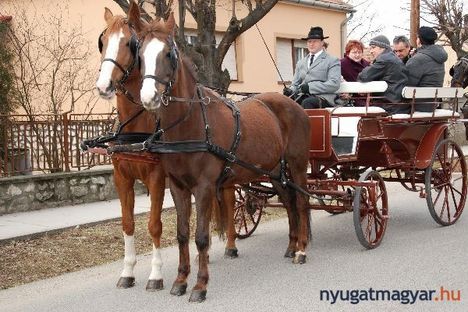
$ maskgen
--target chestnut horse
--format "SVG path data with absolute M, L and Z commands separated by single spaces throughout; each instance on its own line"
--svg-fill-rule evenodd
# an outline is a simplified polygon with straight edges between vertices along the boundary
M 197 217 L 195 238 L 199 259 L 197 282 L 193 288 L 189 301 L 205 301 L 209 276 L 208 269 L 209 226 L 212 209 L 210 203 L 219 185 L 223 191 L 221 195 L 221 205 L 225 214 L 223 220 L 228 223 L 228 237 L 234 229 L 232 222 L 234 202 L 233 185 L 252 182 L 267 172 L 283 179 L 272 179 L 272 183 L 288 212 L 290 230 L 289 235 L 290 239 L 286 254 L 294 257 L 293 263 L 305 263 L 305 253 L 310 231 L 307 196 L 287 186 L 287 177 L 302 189 L 306 189 L 306 174 L 308 162 L 310 135 L 308 118 L 303 109 L 292 100 L 278 93 L 266 93 L 244 100 L 236 105 L 228 104 L 213 92 L 197 84 L 192 65 L 188 60 L 180 56 L 174 41 L 175 20 L 172 13 L 167 21 L 154 21 L 143 30 L 140 54 L 143 83 L 140 96 L 145 109 L 156 112 L 165 131 L 160 142 L 161 149 L 149 150 L 161 153 L 161 163 L 169 178 L 171 192 L 176 206 L 178 221 L 177 237 L 179 245 L 179 262 L 178 275 L 172 286 L 171 294 L 182 295 L 186 292 L 188 276 L 190 272 L 189 249 L 189 219 L 191 212 L 191 193 L 195 197 Z
M 135 133 L 151 133 L 155 131 L 156 120 L 154 116 L 143 109 L 140 103 L 139 91 L 141 86 L 140 75 L 137 62 L 138 58 L 138 35 L 142 26 L 139 9 L 137 5 L 132 0 L 127 19 L 123 16 L 113 16 L 112 12 L 106 7 L 104 17 L 108 26 L 99 39 L 99 46 L 102 56 L 100 74 L 96 84 L 98 90 L 102 98 L 111 99 L 117 93 L 117 104 L 119 123 L 129 122 L 122 128 L 122 134 Z M 149 292 L 163 288 L 163 281 L 161 271 L 162 261 L 160 253 L 160 239 L 162 231 L 161 215 L 165 186 L 165 174 L 162 167 L 158 164 L 139 161 L 134 158 L 126 159 L 121 155 L 115 154 L 112 158 L 114 169 L 114 180 L 121 204 L 122 216 L 122 223 L 125 245 L 124 267 L 117 285 L 120 289 L 134 286 L 134 267 L 136 263 L 136 253 L 134 241 L 134 203 L 135 199 L 134 186 L 136 179 L 141 180 L 148 189 L 151 201 L 148 228 L 153 244 L 152 268 L 146 288 Z

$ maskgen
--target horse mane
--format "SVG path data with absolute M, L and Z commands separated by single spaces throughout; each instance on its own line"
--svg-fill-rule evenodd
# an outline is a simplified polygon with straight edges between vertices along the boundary
M 157 19 L 146 25 L 142 33 L 141 37 L 144 38 L 148 36 L 156 38 L 168 44 L 169 44 L 168 39 L 172 36 L 170 31 L 166 28 L 164 22 L 163 24 L 162 19 Z M 182 53 L 178 47 L 180 61 L 188 71 L 194 80 L 198 82 L 198 78 L 196 66 L 189 57 Z
M 115 32 L 122 28 L 125 24 L 128 24 L 128 20 L 126 17 L 119 15 L 115 15 L 112 20 L 107 27 L 110 32 L 110 33 Z
M 198 82 L 198 76 L 196 66 L 189 57 L 188 57 L 180 52 L 179 51 L 181 61 L 185 66 L 185 67 L 194 80 Z
M 157 19 L 146 25 L 142 32 L 142 38 L 144 38 L 147 36 L 149 36 L 157 38 L 162 41 L 167 41 L 167 39 L 170 35 L 170 33 L 165 26 L 161 21 L 161 19 Z

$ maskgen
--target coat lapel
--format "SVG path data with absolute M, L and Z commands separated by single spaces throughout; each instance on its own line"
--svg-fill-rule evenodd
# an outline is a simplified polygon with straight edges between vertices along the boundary
M 326 58 L 326 53 L 324 50 L 319 56 L 312 64 L 312 66 L 307 70 L 309 71 L 313 70 L 316 67 Z

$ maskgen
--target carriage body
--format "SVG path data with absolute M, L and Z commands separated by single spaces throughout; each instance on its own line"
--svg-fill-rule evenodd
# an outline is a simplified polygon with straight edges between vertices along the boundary
M 447 225 L 455 223 L 460 216 L 466 200 L 467 186 L 466 161 L 459 145 L 449 139 L 449 126 L 459 120 L 458 99 L 463 96 L 462 89 L 452 88 L 405 88 L 402 95 L 412 103 L 412 113 L 408 114 L 389 115 L 383 108 L 368 105 L 373 99 L 371 91 L 378 92 L 387 86 L 374 82 L 373 85 L 358 83 L 345 83 L 342 88 L 347 94 L 354 90 L 365 95 L 366 107 L 338 107 L 323 109 L 306 110 L 313 133 L 310 144 L 310 165 L 308 175 L 308 191 L 312 196 L 310 203 L 311 209 L 324 210 L 334 214 L 345 212 L 352 212 L 356 233 L 361 244 L 367 248 L 376 248 L 380 243 L 384 234 L 389 214 L 388 199 L 385 182 L 397 182 L 409 191 L 418 192 L 420 198 L 425 198 L 431 215 L 438 224 Z M 273 195 L 263 196 L 261 190 L 250 186 L 250 203 L 246 205 L 260 219 L 258 210 L 264 205 L 276 205 L 266 201 Z M 420 98 L 426 98 L 426 104 L 434 107 L 431 112 L 419 113 L 414 110 L 414 103 L 422 104 Z M 440 104 L 448 107 L 448 109 L 434 109 Z M 256 185 L 265 188 L 265 179 Z M 240 237 L 247 237 L 249 233 L 244 232 Z

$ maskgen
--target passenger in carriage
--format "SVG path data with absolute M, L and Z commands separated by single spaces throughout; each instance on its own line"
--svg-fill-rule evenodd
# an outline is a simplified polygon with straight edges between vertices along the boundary
M 358 74 L 366 67 L 370 65 L 368 61 L 363 58 L 364 49 L 364 45 L 360 41 L 356 40 L 351 40 L 346 44 L 345 51 L 345 56 L 340 60 L 341 64 L 341 73 L 342 77 L 345 81 L 352 82 L 356 82 Z M 365 106 L 365 101 L 359 95 L 354 97 L 349 94 L 340 94 L 340 99 L 336 102 L 342 102 L 342 105 L 359 106 Z
M 307 37 L 302 39 L 307 41 L 307 47 L 309 52 L 308 56 L 298 61 L 294 77 L 290 87 L 283 90 L 283 95 L 290 96 L 302 94 L 296 101 L 307 109 L 313 108 L 330 107 L 335 105 L 334 101 L 336 97 L 335 91 L 339 89 L 341 73 L 341 68 L 339 59 L 328 54 L 324 48 L 324 39 L 328 38 L 323 36 L 323 29 L 320 27 L 312 27 Z
M 417 48 L 416 52 L 407 63 L 406 66 L 409 72 L 408 86 L 419 87 L 442 87 L 445 74 L 445 70 L 444 63 L 448 60 L 448 55 L 442 47 L 434 44 L 438 36 L 434 29 L 431 27 L 424 26 L 419 28 L 417 39 Z M 431 112 L 434 105 L 422 104 L 415 105 L 415 110 L 420 111 Z M 426 102 L 431 101 L 431 99 L 421 99 L 421 102 Z
M 386 81 L 388 85 L 387 90 L 383 93 L 384 99 L 378 99 L 378 105 L 383 107 L 386 111 L 393 114 L 400 113 L 409 113 L 409 105 L 385 105 L 385 102 L 390 103 L 401 103 L 402 99 L 402 88 L 406 85 L 408 80 L 407 69 L 403 63 L 393 52 L 388 38 L 383 35 L 379 35 L 370 40 L 369 44 L 370 52 L 374 58 L 373 64 L 363 69 L 358 76 L 358 81 L 364 82 L 377 81 Z
M 396 36 L 393 40 L 393 50 L 397 57 L 401 59 L 404 64 L 406 64 L 412 55 L 413 49 L 410 44 L 410 43 L 409 39 L 405 36 L 401 35 L 400 36 Z
M 347 44 L 345 48 L 345 56 L 340 60 L 341 66 L 341 74 L 344 80 L 349 82 L 353 82 L 357 81 L 357 77 L 360 72 L 366 67 L 371 64 L 363 58 L 364 46 L 360 41 L 356 40 L 350 40 Z

